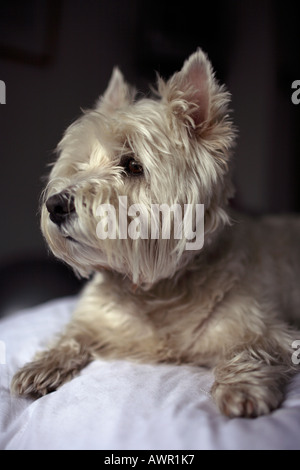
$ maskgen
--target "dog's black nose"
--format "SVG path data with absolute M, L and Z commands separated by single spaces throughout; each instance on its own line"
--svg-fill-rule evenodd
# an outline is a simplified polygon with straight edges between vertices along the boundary
M 59 226 L 68 219 L 71 213 L 75 212 L 74 198 L 69 192 L 62 192 L 54 195 L 49 198 L 46 202 L 46 206 L 49 213 L 51 221 L 55 223 L 55 224 Z

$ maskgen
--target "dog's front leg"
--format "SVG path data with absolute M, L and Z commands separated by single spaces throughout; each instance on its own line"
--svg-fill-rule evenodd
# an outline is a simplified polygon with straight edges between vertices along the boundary
M 29 396 L 37 398 L 55 390 L 69 380 L 83 368 L 93 359 L 92 348 L 92 338 L 76 329 L 76 325 L 73 322 L 66 331 L 64 335 L 60 337 L 52 347 L 42 352 L 38 353 L 34 361 L 27 364 L 16 373 L 12 380 L 11 389 L 14 394 Z

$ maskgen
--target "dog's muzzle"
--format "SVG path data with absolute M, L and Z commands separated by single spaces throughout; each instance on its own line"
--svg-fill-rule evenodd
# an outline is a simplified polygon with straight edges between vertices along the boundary
M 75 213 L 74 197 L 69 193 L 64 191 L 51 196 L 46 202 L 46 206 L 48 211 L 50 215 L 50 220 L 54 223 L 59 226 L 63 223 L 67 221 L 71 215 Z

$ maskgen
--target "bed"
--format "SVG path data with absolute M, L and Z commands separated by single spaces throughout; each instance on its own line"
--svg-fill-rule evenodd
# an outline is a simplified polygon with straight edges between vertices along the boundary
M 35 401 L 27 398 L 11 396 L 9 389 L 11 379 L 16 370 L 26 362 L 31 360 L 36 351 L 42 349 L 53 335 L 59 332 L 70 316 L 77 297 L 69 297 L 52 301 L 1 319 L 0 324 L 0 449 L 28 450 L 65 449 L 146 450 L 257 449 L 300 449 L 300 373 L 296 375 L 287 390 L 287 396 L 282 406 L 271 414 L 257 419 L 228 419 L 220 414 L 211 398 L 209 391 L 213 380 L 211 371 L 188 366 L 160 365 L 146 365 L 131 363 L 125 360 L 111 361 L 96 360 L 88 366 L 75 378 L 56 391 Z

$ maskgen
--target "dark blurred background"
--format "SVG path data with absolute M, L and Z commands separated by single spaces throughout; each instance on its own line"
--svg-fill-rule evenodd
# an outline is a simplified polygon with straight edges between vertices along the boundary
M 2 0 L 0 4 L 0 79 L 6 83 L 6 104 L 0 104 L 1 205 L 0 258 L 0 315 L 59 296 L 77 293 L 81 285 L 67 267 L 57 261 L 48 253 L 39 229 L 39 198 L 48 170 L 47 165 L 55 159 L 53 152 L 65 128 L 80 115 L 80 108 L 89 108 L 105 89 L 114 65 L 119 65 L 127 80 L 137 85 L 143 93 L 148 91 L 148 83 L 155 81 L 155 70 L 166 78 L 181 67 L 184 60 L 200 46 L 207 52 L 212 61 L 218 79 L 226 84 L 233 96 L 234 120 L 240 131 L 235 159 L 235 177 L 237 193 L 234 203 L 235 207 L 257 214 L 271 212 L 294 212 L 300 210 L 300 190 L 298 179 L 300 174 L 299 129 L 300 107 L 291 103 L 291 83 L 300 78 L 299 50 L 300 44 L 299 22 L 295 2 L 263 0 L 166 1 L 162 0 Z

